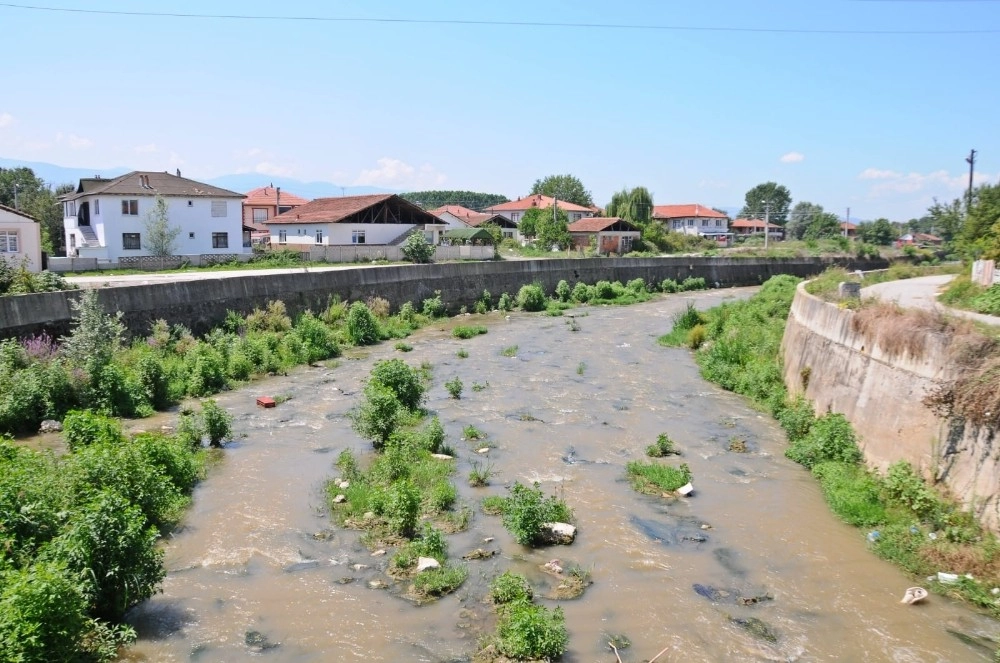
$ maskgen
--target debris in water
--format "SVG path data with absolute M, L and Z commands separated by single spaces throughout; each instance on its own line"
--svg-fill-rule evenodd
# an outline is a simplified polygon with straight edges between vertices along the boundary
M 911 605 L 922 600 L 928 596 L 927 590 L 921 587 L 910 587 L 905 592 L 901 602 L 902 603 Z
M 730 438 L 728 449 L 732 452 L 737 453 L 747 453 L 749 449 L 746 438 L 734 436 Z
M 486 550 L 482 548 L 478 548 L 463 555 L 462 554 L 462 559 L 469 560 L 478 560 L 489 559 L 497 554 L 497 550 Z
M 261 652 L 278 647 L 280 643 L 273 643 L 265 635 L 258 631 L 255 630 L 245 631 L 245 644 L 249 647 L 259 652 Z
M 256 403 L 259 407 L 268 408 L 273 408 L 277 405 L 275 401 L 272 397 L 262 396 L 256 398 Z
M 386 555 L 387 551 L 384 549 L 380 549 L 375 551 L 371 554 L 372 557 Z
M 747 618 L 735 618 L 730 615 L 729 621 L 734 624 L 745 630 L 752 635 L 771 643 L 776 643 L 779 637 L 770 626 L 761 620 L 753 617 Z

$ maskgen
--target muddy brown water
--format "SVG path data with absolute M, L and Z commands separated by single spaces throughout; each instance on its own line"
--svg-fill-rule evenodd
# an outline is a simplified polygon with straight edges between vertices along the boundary
M 565 662 L 615 661 L 607 636 L 622 633 L 633 643 L 621 652 L 623 661 L 647 661 L 666 647 L 659 661 L 992 661 L 991 653 L 948 632 L 996 638 L 999 625 L 959 603 L 933 595 L 921 605 L 900 605 L 905 589 L 917 583 L 867 550 L 864 534 L 834 519 L 808 473 L 782 456 L 786 440 L 777 425 L 742 399 L 702 380 L 687 350 L 660 348 L 655 341 L 689 300 L 704 308 L 750 291 L 734 290 L 662 298 L 644 305 L 577 309 L 579 331 L 571 331 L 566 318 L 491 314 L 487 335 L 464 341 L 451 338 L 447 323 L 423 330 L 408 340 L 414 351 L 401 355 L 388 343 L 332 367 L 306 368 L 219 396 L 245 437 L 227 446 L 222 460 L 198 488 L 185 523 L 165 541 L 167 573 L 162 592 L 129 614 L 141 638 L 123 657 L 130 661 L 275 661 L 299 663 L 326 661 L 467 661 L 494 622 L 483 598 L 490 579 L 507 568 L 527 574 L 543 596 L 553 581 L 537 567 L 552 558 L 590 570 L 594 583 L 580 599 L 561 602 L 570 636 Z M 452 559 L 480 546 L 500 553 L 487 561 L 467 561 L 470 577 L 457 593 L 419 607 L 402 597 L 406 588 L 384 575 L 388 556 L 374 557 L 359 541 L 359 533 L 337 528 L 327 516 L 323 484 L 338 474 L 333 463 L 342 448 L 367 453 L 368 445 L 353 434 L 347 417 L 375 360 L 394 356 L 434 365 L 427 407 L 439 415 L 459 456 L 455 478 L 462 500 L 477 508 L 468 531 L 448 537 Z M 572 546 L 533 550 L 514 544 L 498 518 L 482 515 L 477 502 L 515 480 L 539 482 L 544 490 L 562 495 L 576 513 L 579 536 Z M 675 501 L 637 495 L 623 478 L 625 462 L 644 458 L 644 449 L 663 431 L 678 443 L 692 471 L 696 490 L 691 498 Z M 465 482 L 480 443 L 462 441 L 461 430 L 471 423 L 487 433 L 492 448 L 486 456 L 498 474 L 489 488 L 473 489 Z M 750 596 L 768 594 L 774 598 L 750 607 L 696 593 L 695 584 Z M 730 619 L 761 619 L 778 635 L 774 643 L 756 637 Z M 256 395 L 291 396 L 273 410 L 255 408 Z M 456 375 L 465 385 L 461 400 L 451 400 L 442 384 Z M 733 436 L 747 440 L 749 453 L 728 451 Z M 517 345 L 517 357 L 502 357 L 502 349 Z M 389 589 L 370 589 L 373 580 L 389 582 Z

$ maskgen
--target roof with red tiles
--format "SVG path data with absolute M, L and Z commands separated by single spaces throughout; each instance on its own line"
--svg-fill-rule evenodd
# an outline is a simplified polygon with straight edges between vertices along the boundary
M 243 205 L 248 206 L 276 205 L 278 199 L 276 188 L 272 186 L 266 186 L 257 188 L 247 192 Z M 281 191 L 280 196 L 280 202 L 282 206 L 298 206 L 306 204 L 309 200 L 285 191 Z
M 544 208 L 551 207 L 556 200 L 552 197 L 547 196 L 540 194 L 535 194 L 517 200 L 495 205 L 488 208 L 484 211 L 491 212 L 501 212 L 508 211 L 512 212 L 521 211 L 525 211 L 532 208 Z M 592 212 L 591 208 L 570 203 L 559 199 L 557 202 L 559 209 L 568 212 Z
M 839 227 L 843 230 L 855 230 L 859 227 L 857 225 L 849 222 L 841 222 Z
M 728 218 L 727 215 L 718 212 L 709 207 L 698 204 L 684 204 L 680 205 L 662 205 L 654 206 L 652 218 L 668 219 L 681 218 Z
M 418 206 L 395 194 L 371 194 L 354 196 L 319 198 L 297 207 L 266 221 L 266 225 L 279 224 L 328 223 L 341 222 L 356 214 L 381 203 L 390 203 L 415 218 L 422 219 L 419 223 L 439 223 L 438 219 Z
M 591 217 L 578 220 L 568 225 L 568 231 L 572 233 L 595 232 L 601 232 L 617 224 L 621 226 L 618 230 L 623 231 L 639 231 L 639 228 L 626 220 L 616 217 Z
M 763 229 L 765 222 L 759 219 L 750 219 L 740 218 L 732 221 L 729 225 L 730 228 L 744 228 Z M 779 224 L 769 223 L 768 227 L 773 230 L 782 228 Z
M 460 205 L 445 205 L 428 211 L 433 215 L 438 216 L 443 213 L 448 213 L 459 218 L 475 215 L 480 213 Z

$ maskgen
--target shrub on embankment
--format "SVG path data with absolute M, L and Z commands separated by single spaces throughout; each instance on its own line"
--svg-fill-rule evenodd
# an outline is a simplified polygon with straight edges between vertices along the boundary
M 688 329 L 703 324 L 708 336 L 695 355 L 703 376 L 729 390 L 746 396 L 775 417 L 786 431 L 790 443 L 785 455 L 806 467 L 815 475 L 832 510 L 844 521 L 867 530 L 873 551 L 916 575 L 926 575 L 942 570 L 960 575 L 960 581 L 951 585 L 933 584 L 937 591 L 959 595 L 1000 617 L 1000 603 L 988 590 L 1000 584 L 1000 541 L 991 533 L 983 530 L 972 515 L 941 496 L 905 462 L 895 463 L 884 477 L 866 468 L 851 426 L 841 414 L 827 413 L 817 418 L 810 403 L 801 397 L 790 401 L 782 376 L 780 343 L 798 279 L 782 275 L 768 280 L 757 295 L 745 301 L 725 304 L 704 312 L 687 311 L 677 317 L 673 331 L 660 339 L 666 345 L 682 345 Z
M 162 550 L 155 545 L 161 533 L 177 522 L 189 501 L 190 492 L 202 473 L 205 451 L 184 435 L 145 433 L 129 436 L 122 431 L 120 422 L 85 412 L 76 412 L 67 418 L 67 436 L 71 437 L 70 451 L 61 456 L 22 447 L 0 435 L 0 660 L 32 662 L 53 661 L 109 661 L 116 658 L 118 646 L 134 641 L 135 631 L 119 622 L 127 610 L 155 593 L 165 575 Z

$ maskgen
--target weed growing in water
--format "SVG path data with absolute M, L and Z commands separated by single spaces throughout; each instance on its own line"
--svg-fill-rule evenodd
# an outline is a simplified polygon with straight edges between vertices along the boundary
M 672 493 L 691 481 L 692 477 L 690 469 L 686 464 L 682 464 L 677 468 L 652 462 L 632 461 L 626 465 L 626 474 L 636 491 L 648 494 Z
M 580 362 L 577 367 L 576 370 L 577 375 L 581 375 L 580 376 L 584 375 L 587 366 L 585 362 Z
M 477 392 L 483 391 L 490 386 L 488 382 L 482 383 L 477 382 L 473 382 L 472 387 L 472 391 Z
M 663 457 L 671 455 L 680 455 L 680 451 L 676 449 L 675 444 L 665 433 L 659 434 L 655 443 L 650 445 L 646 449 L 646 455 L 652 457 Z
M 477 428 L 473 425 L 467 425 L 463 430 L 463 437 L 468 440 L 479 440 L 485 438 L 486 434 Z
M 445 382 L 445 387 L 451 397 L 452 398 L 457 400 L 461 399 L 461 395 L 464 385 L 460 378 L 456 376 L 451 380 Z
M 491 463 L 487 463 L 484 467 L 481 463 L 474 461 L 472 464 L 472 469 L 469 474 L 469 485 L 473 487 L 484 487 L 490 484 L 490 478 L 496 474 Z
M 395 344 L 394 347 L 395 350 L 403 352 L 410 352 L 414 348 L 410 344 L 400 341 Z
M 464 359 L 469 357 L 469 353 L 465 348 L 461 348 L 457 351 L 456 356 L 459 358 Z
M 501 351 L 501 356 L 510 358 L 517 356 L 518 348 L 517 344 L 512 346 L 508 346 Z
M 475 326 L 456 326 L 452 331 L 452 335 L 457 338 L 464 339 L 468 339 L 478 335 L 486 334 L 488 330 L 485 326 L 477 325 Z

